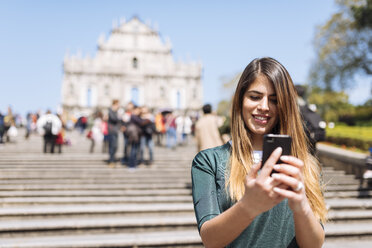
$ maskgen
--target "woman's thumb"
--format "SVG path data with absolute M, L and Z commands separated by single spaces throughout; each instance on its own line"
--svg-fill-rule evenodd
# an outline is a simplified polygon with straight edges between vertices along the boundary
M 258 170 L 259 170 L 261 166 L 261 162 L 253 164 L 247 176 L 249 178 L 256 178 Z

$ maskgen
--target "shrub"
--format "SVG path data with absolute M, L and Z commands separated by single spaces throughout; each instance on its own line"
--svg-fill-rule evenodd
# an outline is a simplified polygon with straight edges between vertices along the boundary
M 342 146 L 343 145 L 349 147 L 355 147 L 359 149 L 367 151 L 371 146 L 372 148 L 372 141 L 369 141 L 356 138 L 344 137 L 327 136 L 326 141 L 337 144 Z

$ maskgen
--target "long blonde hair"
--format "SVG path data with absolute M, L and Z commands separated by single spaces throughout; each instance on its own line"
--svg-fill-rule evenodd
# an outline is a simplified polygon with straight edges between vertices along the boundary
M 265 76 L 273 85 L 275 89 L 277 98 L 278 122 L 271 132 L 281 134 L 286 134 L 292 136 L 292 155 L 304 161 L 304 168 L 303 172 L 305 184 L 306 195 L 309 201 L 311 207 L 316 217 L 323 222 L 325 222 L 327 212 L 323 195 L 323 187 L 320 181 L 320 173 L 321 171 L 318 160 L 312 156 L 309 151 L 308 140 L 304 130 L 302 121 L 297 103 L 297 94 L 291 78 L 284 66 L 274 59 L 267 57 L 253 60 L 245 69 L 238 83 L 233 100 L 231 116 L 232 151 L 229 169 L 227 172 L 226 188 L 235 202 L 241 199 L 244 193 L 244 183 L 246 175 L 253 164 L 252 152 L 253 154 L 252 142 L 250 132 L 244 122 L 242 110 L 242 106 L 244 95 L 246 91 L 259 75 Z

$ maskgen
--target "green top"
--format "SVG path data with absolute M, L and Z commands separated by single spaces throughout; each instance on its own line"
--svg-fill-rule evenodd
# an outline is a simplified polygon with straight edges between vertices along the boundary
M 193 160 L 191 173 L 192 175 L 192 190 L 194 206 L 199 231 L 204 222 L 213 218 L 225 211 L 234 204 L 225 189 L 225 176 L 226 166 L 229 162 L 231 147 L 227 142 L 225 145 L 210 149 L 204 150 L 197 154 Z M 280 203 L 268 211 L 263 213 L 256 217 L 250 225 L 231 243 L 226 247 L 263 247 L 261 248 L 288 247 L 293 248 L 298 247 L 296 242 L 294 224 L 292 212 L 287 203 L 287 198 Z

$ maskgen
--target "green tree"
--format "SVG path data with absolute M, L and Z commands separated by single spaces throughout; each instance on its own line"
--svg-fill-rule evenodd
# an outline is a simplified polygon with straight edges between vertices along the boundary
M 218 104 L 217 110 L 217 114 L 222 116 L 229 117 L 230 115 L 231 106 L 232 98 L 235 89 L 237 85 L 242 73 L 240 72 L 232 75 L 220 77 L 220 81 L 222 85 L 222 89 L 223 93 L 222 94 L 226 96 L 228 100 L 225 99 L 220 101 Z
M 223 116 L 228 117 L 230 115 L 231 105 L 231 101 L 227 100 L 221 100 L 218 104 L 217 109 L 217 113 L 219 116 Z
M 339 117 L 348 114 L 355 114 L 355 107 L 348 103 L 348 95 L 342 91 L 338 92 L 326 90 L 324 90 L 318 87 L 313 87 L 308 97 L 308 102 L 317 106 L 318 112 L 326 122 L 339 122 Z
M 339 10 L 322 26 L 318 27 L 314 41 L 316 56 L 315 62 L 313 64 L 310 72 L 310 76 L 312 83 L 325 89 L 330 90 L 338 88 L 343 90 L 352 87 L 353 79 L 355 75 L 364 75 L 368 77 L 372 76 L 372 0 L 336 0 Z

